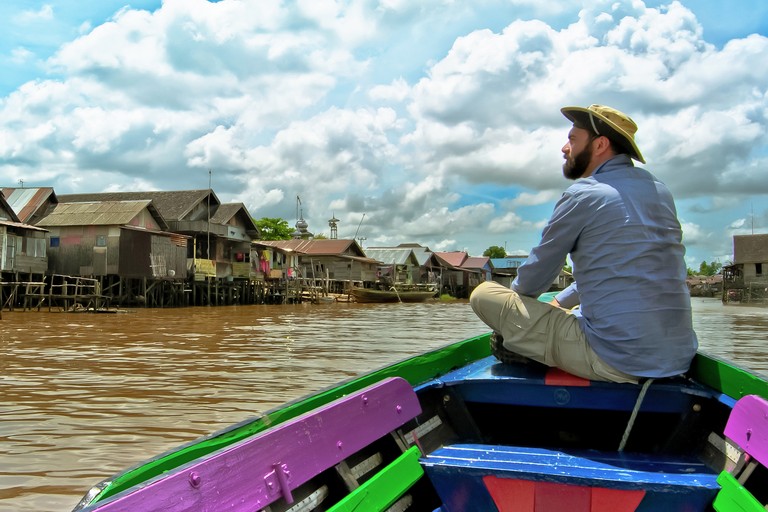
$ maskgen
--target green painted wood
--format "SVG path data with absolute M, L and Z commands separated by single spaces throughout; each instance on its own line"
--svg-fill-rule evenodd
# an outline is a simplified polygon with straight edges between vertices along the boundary
M 419 463 L 420 451 L 415 445 L 407 451 L 328 510 L 328 512 L 348 512 L 361 511 L 380 512 L 385 510 L 397 501 L 424 473 L 423 469 Z
M 721 392 L 736 400 L 751 394 L 768 399 L 768 382 L 764 377 L 742 368 L 737 367 L 727 361 L 705 353 L 699 352 L 692 363 L 689 376 L 696 380 Z
M 718 477 L 717 481 L 721 488 L 713 503 L 714 509 L 718 512 L 765 512 L 766 509 L 756 500 L 750 492 L 746 489 L 729 473 L 724 471 Z
M 93 504 L 201 457 L 205 456 L 328 403 L 340 397 L 363 388 L 384 378 L 392 376 L 400 376 L 413 385 L 420 384 L 480 358 L 490 355 L 489 338 L 490 333 L 448 345 L 439 349 L 413 357 L 343 383 L 315 394 L 290 403 L 263 416 L 198 440 L 169 452 L 110 478 L 100 484 L 101 490 L 97 492 L 87 504 Z

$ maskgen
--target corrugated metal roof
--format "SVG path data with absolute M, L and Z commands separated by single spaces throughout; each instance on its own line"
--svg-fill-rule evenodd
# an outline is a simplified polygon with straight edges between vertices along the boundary
M 151 200 L 146 199 L 137 201 L 112 201 L 59 203 L 50 214 L 41 220 L 37 225 L 50 227 L 57 226 L 100 225 L 122 225 L 129 224 L 144 209 L 150 207 Z
M 4 219 L 13 222 L 21 222 L 14 210 L 5 198 L 4 194 L 0 194 L 0 219 Z
M 2 193 L 18 217 L 21 222 L 29 222 L 32 217 L 47 203 L 50 197 L 54 204 L 58 201 L 52 187 L 26 188 L 19 188 L 7 187 L 2 189 Z
M 464 268 L 475 269 L 482 269 L 487 267 L 490 268 L 490 257 L 468 257 L 461 266 Z
M 19 222 L 0 220 L 0 224 L 3 225 L 9 226 L 38 231 L 48 231 L 48 230 L 31 225 Z
M 309 240 L 297 239 L 270 241 L 260 240 L 256 243 L 281 249 L 288 250 L 303 254 L 322 256 L 320 255 L 355 256 L 366 258 L 365 253 L 354 240 L 332 239 Z
M 74 202 L 119 201 L 151 199 L 156 209 L 166 221 L 179 221 L 184 220 L 186 215 L 196 206 L 202 202 L 207 203 L 209 193 L 211 197 L 211 206 L 220 206 L 220 201 L 212 190 L 204 189 L 202 190 L 174 191 L 119 192 L 109 192 L 85 194 L 78 194 L 58 195 L 59 203 Z
M 365 250 L 365 254 L 369 257 L 377 260 L 383 263 L 388 264 L 404 265 L 408 264 L 411 260 L 413 253 L 412 249 L 408 248 L 369 248 Z M 415 257 L 412 258 L 415 262 Z
M 464 262 L 468 256 L 466 252 L 458 251 L 451 252 L 435 252 L 436 255 L 451 265 L 457 267 L 461 267 Z

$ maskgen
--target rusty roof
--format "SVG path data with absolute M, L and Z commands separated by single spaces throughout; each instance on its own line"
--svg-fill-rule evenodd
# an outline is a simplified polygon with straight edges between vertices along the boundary
M 324 255 L 367 257 L 355 240 L 332 239 L 306 240 L 301 239 L 293 239 L 289 240 L 284 240 L 272 241 L 260 240 L 255 243 L 284 250 L 296 252 L 302 254 L 319 256 Z
M 23 188 L 6 187 L 2 189 L 2 194 L 13 209 L 18 217 L 20 222 L 28 222 L 37 214 L 44 215 L 49 201 L 54 204 L 58 201 L 52 187 Z
M 464 262 L 468 256 L 466 252 L 460 251 L 454 251 L 450 252 L 435 252 L 434 254 L 449 264 L 455 267 L 461 267 Z

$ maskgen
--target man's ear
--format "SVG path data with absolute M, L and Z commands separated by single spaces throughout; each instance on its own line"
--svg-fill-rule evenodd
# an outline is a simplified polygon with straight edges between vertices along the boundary
M 599 144 L 595 147 L 593 151 L 598 155 L 602 156 L 607 153 L 611 153 L 612 149 L 611 143 L 608 138 L 604 136 L 601 136 L 595 141 Z

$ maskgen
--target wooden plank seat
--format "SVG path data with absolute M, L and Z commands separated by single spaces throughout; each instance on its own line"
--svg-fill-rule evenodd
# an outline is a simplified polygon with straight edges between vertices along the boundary
M 640 511 L 708 510 L 718 489 L 717 475 L 700 462 L 676 457 L 597 451 L 568 452 L 539 448 L 473 444 L 458 444 L 442 447 L 420 460 L 447 510 L 464 510 L 462 503 L 472 503 L 473 510 L 532 512 L 542 510 L 566 510 L 570 512 L 591 512 L 609 510 L 613 512 Z
M 715 510 L 723 512 L 744 512 L 757 511 L 764 512 L 767 508 L 745 487 L 748 479 L 759 464 L 764 467 L 768 466 L 768 401 L 755 395 L 747 395 L 737 401 L 727 421 L 724 433 L 736 456 L 736 460 L 730 471 L 723 471 L 717 479 L 722 487 L 713 504 Z
M 421 409 L 417 396 L 408 382 L 398 376 L 384 380 L 224 449 L 180 468 L 170 475 L 161 475 L 137 488 L 128 490 L 83 510 L 104 512 L 153 511 L 173 512 L 208 510 L 245 511 L 251 512 L 264 509 L 279 500 L 289 504 L 294 502 L 293 491 L 372 443 L 386 436 L 420 413 Z M 418 453 L 408 452 L 392 463 L 380 479 L 374 478 L 367 488 L 387 495 L 377 497 L 379 503 L 393 503 L 407 487 L 403 484 L 383 489 L 376 479 L 392 485 L 396 467 L 410 469 L 408 480 L 412 483 L 421 475 L 417 461 Z M 341 504 L 337 510 L 353 510 Z

